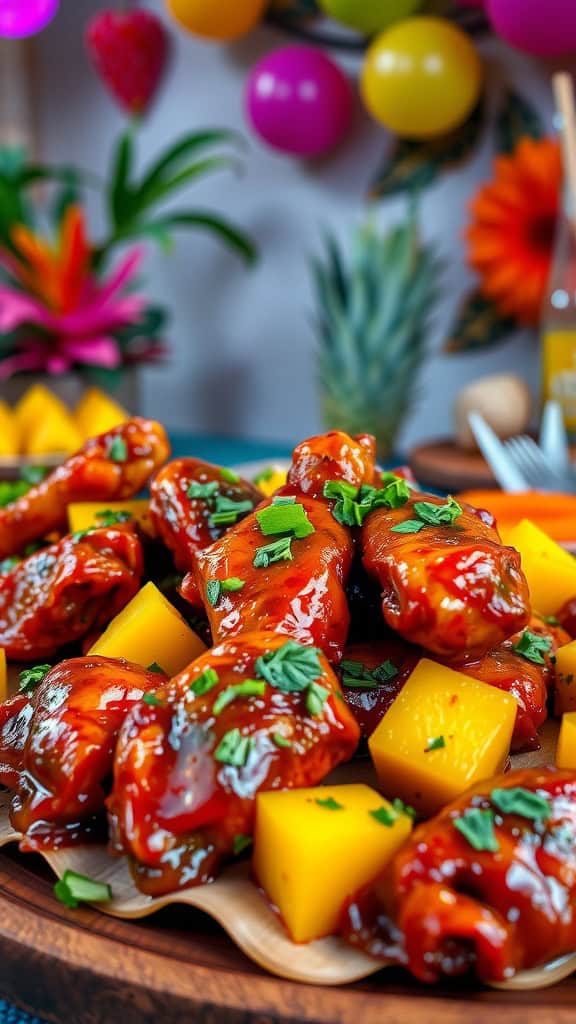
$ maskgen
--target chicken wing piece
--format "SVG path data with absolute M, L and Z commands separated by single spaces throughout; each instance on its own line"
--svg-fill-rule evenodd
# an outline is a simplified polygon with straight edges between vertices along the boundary
M 482 655 L 524 627 L 529 619 L 528 587 L 520 566 L 520 555 L 515 549 L 503 546 L 495 529 L 470 507 L 461 507 L 451 499 L 446 502 L 434 496 L 414 495 L 401 508 L 377 508 L 367 517 L 361 530 L 360 542 L 364 565 L 368 573 L 377 579 L 382 589 L 382 609 L 385 622 L 408 640 L 443 658 L 457 658 L 465 653 L 474 656 Z
M 67 506 L 70 502 L 123 500 L 135 495 L 145 486 L 153 472 L 163 464 L 169 455 L 170 449 L 164 428 L 156 422 L 135 418 L 87 442 L 81 450 L 56 469 L 43 481 L 14 503 L 0 509 L 0 558 L 20 552 L 29 543 L 45 536 L 52 531 L 65 529 L 67 522 Z
M 404 964 L 420 981 L 432 983 L 443 977 L 475 972 L 484 981 L 503 981 L 520 970 L 547 962 L 576 949 L 576 772 L 544 768 L 519 770 L 478 784 L 428 822 L 418 827 L 379 879 L 351 902 L 344 916 L 343 933 L 353 945 L 384 961 Z
M 156 475 L 151 485 L 151 516 L 157 533 L 167 547 L 173 552 L 176 568 L 184 573 L 192 569 L 194 552 L 207 547 L 221 536 L 229 527 L 242 519 L 264 499 L 262 493 L 255 487 L 232 472 L 194 458 L 182 458 L 170 462 Z
M 15 566 L 9 573 L 0 577 L 0 644 L 9 659 L 23 661 L 50 658 L 62 647 L 105 625 L 128 603 L 138 590 L 143 569 L 142 546 L 137 536 L 128 526 L 95 529 L 84 535 L 68 535 L 55 544 L 40 550 Z
M 24 835 L 22 849 L 55 848 L 87 839 L 97 825 L 95 817 L 103 812 L 106 793 L 111 778 L 113 755 L 119 730 L 128 710 L 146 694 L 165 681 L 166 677 L 125 661 L 92 657 L 65 660 L 50 670 L 30 694 L 20 693 L 0 707 L 0 781 L 13 790 L 11 816 L 13 826 Z
M 275 633 L 253 632 L 217 645 L 158 691 L 154 703 L 140 703 L 131 710 L 121 730 L 115 757 L 113 791 L 108 801 L 112 851 L 129 854 L 137 886 L 146 893 L 159 894 L 212 880 L 222 862 L 248 843 L 253 827 L 257 792 L 317 785 L 336 765 L 352 756 L 360 734 L 339 690 L 338 683 L 323 654 L 316 648 L 304 647 Z
M 182 596 L 196 604 L 198 592 L 206 608 L 215 641 L 234 636 L 246 630 L 276 631 L 303 643 L 319 646 L 331 662 L 341 659 L 348 631 L 349 617 L 345 588 L 353 557 L 353 540 L 350 532 L 335 520 L 325 502 L 301 495 L 298 501 L 293 497 L 278 497 L 265 501 L 255 513 L 248 516 L 211 546 L 196 553 L 194 571 L 185 578 L 181 590 Z M 282 529 L 283 524 L 295 523 L 296 534 Z
M 421 649 L 408 644 L 400 637 L 390 631 L 388 637 L 372 642 L 354 644 L 347 647 L 342 661 L 338 668 L 338 673 L 346 700 L 361 730 L 363 738 L 368 739 L 399 694 L 423 654 Z
M 330 481 L 343 481 L 357 488 L 364 484 L 379 486 L 380 476 L 376 470 L 376 445 L 374 436 L 365 434 L 352 437 L 342 432 L 334 431 L 305 440 L 295 448 L 288 476 L 288 489 L 298 491 L 320 499 L 323 495 L 325 484 Z

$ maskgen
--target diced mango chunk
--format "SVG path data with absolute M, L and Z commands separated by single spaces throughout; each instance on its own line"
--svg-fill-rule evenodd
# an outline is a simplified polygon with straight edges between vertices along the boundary
M 556 766 L 561 769 L 572 770 L 576 769 L 576 711 L 563 714 L 562 718 L 556 752 Z
M 527 578 L 533 609 L 544 616 L 554 615 L 568 599 L 576 596 L 576 561 L 573 556 L 530 521 L 525 519 L 512 528 L 502 532 L 505 543 L 516 548 L 521 554 L 522 568 Z
M 426 659 L 422 659 L 370 738 L 369 746 L 382 791 L 389 797 L 397 796 L 426 814 L 434 813 L 474 783 L 501 772 L 508 755 L 518 706 L 514 697 L 496 688 Z
M 156 663 L 170 676 L 175 675 L 207 650 L 204 644 L 188 625 L 177 610 L 151 582 L 144 586 L 132 600 L 112 621 L 99 639 L 90 650 L 89 654 L 112 658 L 123 658 L 146 667 Z
M 147 533 L 152 533 L 152 526 L 149 513 L 149 499 L 138 499 L 119 502 L 95 503 L 88 502 L 72 503 L 68 505 L 67 513 L 70 532 L 74 533 L 100 526 L 106 525 L 107 512 L 114 516 L 127 512 L 140 526 Z
M 61 409 L 55 406 L 54 408 L 47 410 L 31 429 L 24 439 L 24 451 L 31 456 L 42 456 L 56 454 L 70 455 L 79 450 L 83 443 L 83 439 L 72 417 L 65 408 Z
M 559 648 L 556 653 L 555 670 L 555 713 L 559 716 L 566 712 L 576 711 L 576 640 Z
M 12 457 L 16 456 L 20 453 L 21 437 L 18 421 L 15 414 L 5 402 L 0 401 L 0 456 L 5 457 Z
M 4 648 L 0 648 L 0 703 L 6 700 L 8 695 L 8 676 L 6 655 Z
M 412 822 L 406 814 L 398 812 L 375 791 L 364 784 L 260 793 L 257 798 L 254 856 L 255 875 L 273 905 L 277 907 L 292 939 L 297 942 L 307 942 L 336 932 L 344 901 L 375 878 L 410 834 Z
M 274 495 L 277 490 L 285 485 L 287 480 L 287 471 L 277 466 L 272 466 L 265 470 L 256 477 L 254 482 L 260 491 L 267 497 Z
M 126 410 L 101 390 L 97 388 L 91 388 L 85 391 L 75 411 L 75 421 L 82 435 L 85 440 L 106 432 L 125 422 L 130 418 Z

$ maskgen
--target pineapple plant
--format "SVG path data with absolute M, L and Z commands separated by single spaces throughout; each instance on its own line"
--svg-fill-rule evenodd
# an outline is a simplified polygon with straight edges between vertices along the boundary
M 325 237 L 325 255 L 312 263 L 317 309 L 315 320 L 318 342 L 318 366 L 325 424 L 328 429 L 339 429 L 351 434 L 369 432 L 376 435 L 380 459 L 389 456 L 402 423 L 415 402 L 419 371 L 426 355 L 426 338 L 430 315 L 436 301 L 440 268 L 435 252 L 420 241 L 413 211 L 406 220 L 382 235 L 372 223 L 356 229 L 348 260 L 333 235 Z

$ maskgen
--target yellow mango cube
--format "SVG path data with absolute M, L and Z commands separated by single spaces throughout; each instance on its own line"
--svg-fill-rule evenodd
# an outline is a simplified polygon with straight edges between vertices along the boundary
M 146 584 L 121 612 L 114 618 L 105 631 L 88 653 L 111 658 L 123 658 L 146 667 L 156 662 L 171 678 L 206 651 L 206 646 L 188 625 L 178 611 L 164 596 L 152 582 Z
M 0 703 L 6 700 L 8 696 L 8 675 L 6 654 L 4 649 L 0 647 Z
M 270 497 L 275 494 L 277 490 L 285 485 L 287 481 L 287 471 L 277 466 L 271 466 L 256 477 L 254 483 L 265 496 Z
M 127 421 L 130 417 L 126 410 L 105 393 L 97 388 L 91 388 L 85 391 L 75 411 L 75 420 L 84 440 L 107 432 L 113 428 Z
M 567 712 L 576 711 L 576 640 L 559 648 L 556 653 L 555 670 L 555 714 L 559 716 Z
M 277 907 L 292 939 L 296 942 L 307 942 L 335 933 L 345 900 L 375 878 L 410 834 L 413 822 L 405 813 L 399 813 L 374 790 L 364 784 L 260 793 L 257 798 L 254 849 L 254 869 L 256 877 L 272 904 Z
M 71 534 L 103 525 L 103 521 L 107 512 L 114 514 L 126 512 L 131 516 L 146 533 L 153 533 L 149 510 L 149 499 L 138 499 L 119 502 L 96 503 L 90 502 L 69 503 L 67 510 L 69 527 Z
M 576 711 L 563 714 L 562 718 L 556 751 L 556 765 L 559 769 L 576 770 Z
M 55 454 L 69 455 L 75 453 L 82 447 L 83 439 L 72 417 L 65 408 L 60 410 L 57 406 L 47 410 L 31 429 L 24 439 L 24 449 L 27 455 L 40 457 Z
M 384 795 L 400 798 L 426 814 L 434 813 L 476 782 L 502 772 L 509 751 L 518 706 L 514 697 L 488 684 L 426 659 L 422 659 L 370 738 L 369 748 Z
M 576 596 L 576 561 L 571 554 L 553 540 L 529 520 L 522 520 L 519 524 L 502 533 L 504 542 L 520 551 L 522 567 L 527 579 L 533 608 L 543 616 L 555 615 L 567 600 Z
M 0 401 L 0 456 L 5 457 L 15 457 L 20 453 L 21 439 L 20 429 L 16 415 L 5 402 Z

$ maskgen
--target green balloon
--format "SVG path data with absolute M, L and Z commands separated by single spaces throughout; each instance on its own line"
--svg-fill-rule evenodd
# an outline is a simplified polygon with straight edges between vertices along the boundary
M 422 0 L 319 0 L 320 5 L 324 12 L 343 24 L 366 34 L 371 35 L 386 29 L 391 25 L 414 14 L 422 5 Z

